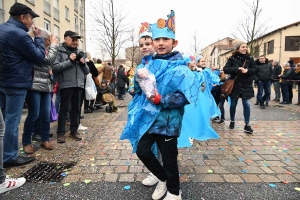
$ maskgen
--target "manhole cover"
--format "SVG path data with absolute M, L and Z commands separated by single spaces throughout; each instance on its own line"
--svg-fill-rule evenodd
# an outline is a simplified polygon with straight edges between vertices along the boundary
M 55 163 L 41 162 L 34 166 L 26 172 L 23 175 L 28 182 L 60 182 L 67 174 L 67 172 L 71 170 L 76 164 L 76 162 L 62 163 Z

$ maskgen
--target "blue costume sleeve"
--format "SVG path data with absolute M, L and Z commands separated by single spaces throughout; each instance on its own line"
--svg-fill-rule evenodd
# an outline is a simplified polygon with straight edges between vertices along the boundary
M 162 96 L 162 97 L 160 101 L 162 105 L 163 108 L 177 108 L 182 107 L 189 103 L 187 99 L 185 97 L 181 92 L 177 92 L 169 94 Z

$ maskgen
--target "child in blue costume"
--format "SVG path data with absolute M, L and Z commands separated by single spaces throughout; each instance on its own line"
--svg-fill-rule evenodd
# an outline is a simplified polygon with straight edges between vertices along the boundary
M 195 106 L 190 104 L 185 106 L 184 110 L 185 110 L 182 123 L 181 134 L 178 140 L 178 147 L 191 147 L 190 138 L 197 140 L 204 141 L 211 139 L 218 139 L 219 137 L 215 130 L 211 127 L 210 120 L 210 115 L 209 99 L 204 95 L 199 95 L 198 102 Z M 204 92 L 205 88 L 205 79 L 204 74 L 201 69 L 196 67 L 194 64 L 193 57 L 189 56 L 187 57 L 190 58 L 190 61 L 187 61 L 189 67 L 194 73 L 201 86 L 201 91 Z
M 177 146 L 177 138 L 180 134 L 182 120 L 184 112 L 184 106 L 189 103 L 193 104 L 197 103 L 198 93 L 201 93 L 199 82 L 195 79 L 195 75 L 188 68 L 185 61 L 179 52 L 171 50 L 176 46 L 178 42 L 175 38 L 175 17 L 172 10 L 167 20 L 159 19 L 156 24 L 151 24 L 153 42 L 153 46 L 157 54 L 153 58 L 145 67 L 155 76 L 156 80 L 157 92 L 153 98 L 147 99 L 143 91 L 141 95 L 139 101 L 135 103 L 134 107 L 131 106 L 130 116 L 124 129 L 122 134 L 121 139 L 129 139 L 134 149 L 136 148 L 137 155 L 147 168 L 151 172 L 159 179 L 157 186 L 152 196 L 153 199 L 159 199 L 167 193 L 165 199 L 170 199 L 181 200 L 181 194 L 179 186 L 179 174 L 177 160 L 178 151 Z M 159 162 L 151 150 L 152 145 L 156 142 L 162 155 L 163 167 Z M 142 135 L 139 141 L 138 135 Z M 139 86 L 138 83 L 135 88 Z
M 218 76 L 214 74 L 210 68 L 206 68 L 206 62 L 205 58 L 200 55 L 199 54 L 196 58 L 196 63 L 199 70 L 200 71 L 202 71 L 204 77 L 206 88 L 204 92 L 204 93 L 207 97 L 209 100 L 210 114 L 210 118 L 214 118 L 220 115 L 221 114 L 219 109 L 211 93 L 211 90 L 214 85 L 218 85 L 220 80 Z

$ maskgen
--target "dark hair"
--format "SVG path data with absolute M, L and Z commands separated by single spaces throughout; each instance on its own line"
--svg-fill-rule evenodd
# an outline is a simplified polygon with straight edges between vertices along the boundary
M 119 68 L 123 68 L 123 65 L 119 65 Z
M 151 36 L 145 35 L 147 36 L 143 36 L 139 39 L 143 39 L 142 38 L 146 40 L 146 39 L 150 39 L 153 40 Z
M 29 13 L 25 14 L 23 14 L 15 16 L 10 15 L 10 17 L 14 19 L 19 20 L 21 19 L 21 15 L 24 15 L 26 19 L 29 15 Z
M 108 62 L 107 64 L 110 66 L 112 66 L 112 63 Z
M 102 60 L 101 59 L 97 59 L 97 64 L 102 64 Z
M 241 53 L 239 52 L 238 48 L 236 51 L 235 49 L 232 53 L 232 56 L 234 56 Z M 246 54 L 247 56 L 251 56 L 250 55 L 248 51 L 247 49 Z
M 259 58 L 262 57 L 266 58 L 266 56 L 264 55 L 260 55 Z

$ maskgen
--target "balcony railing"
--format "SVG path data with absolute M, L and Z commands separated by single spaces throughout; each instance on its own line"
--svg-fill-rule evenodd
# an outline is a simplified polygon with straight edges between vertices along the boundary
M 53 11 L 54 9 L 54 19 L 58 20 L 59 22 L 59 10 L 58 9 L 54 7 Z
M 44 12 L 50 15 L 51 14 L 50 7 L 51 9 L 51 5 L 48 1 L 44 0 Z
M 83 18 L 84 14 L 83 7 L 81 6 L 79 6 L 79 10 L 80 16 L 82 16 Z
M 0 9 L 0 24 L 3 23 L 4 23 L 4 10 Z
M 84 37 L 84 30 L 82 29 L 80 29 L 80 36 Z
M 75 24 L 75 32 L 78 33 L 78 24 Z
M 78 12 L 78 0 L 74 0 L 74 10 Z

